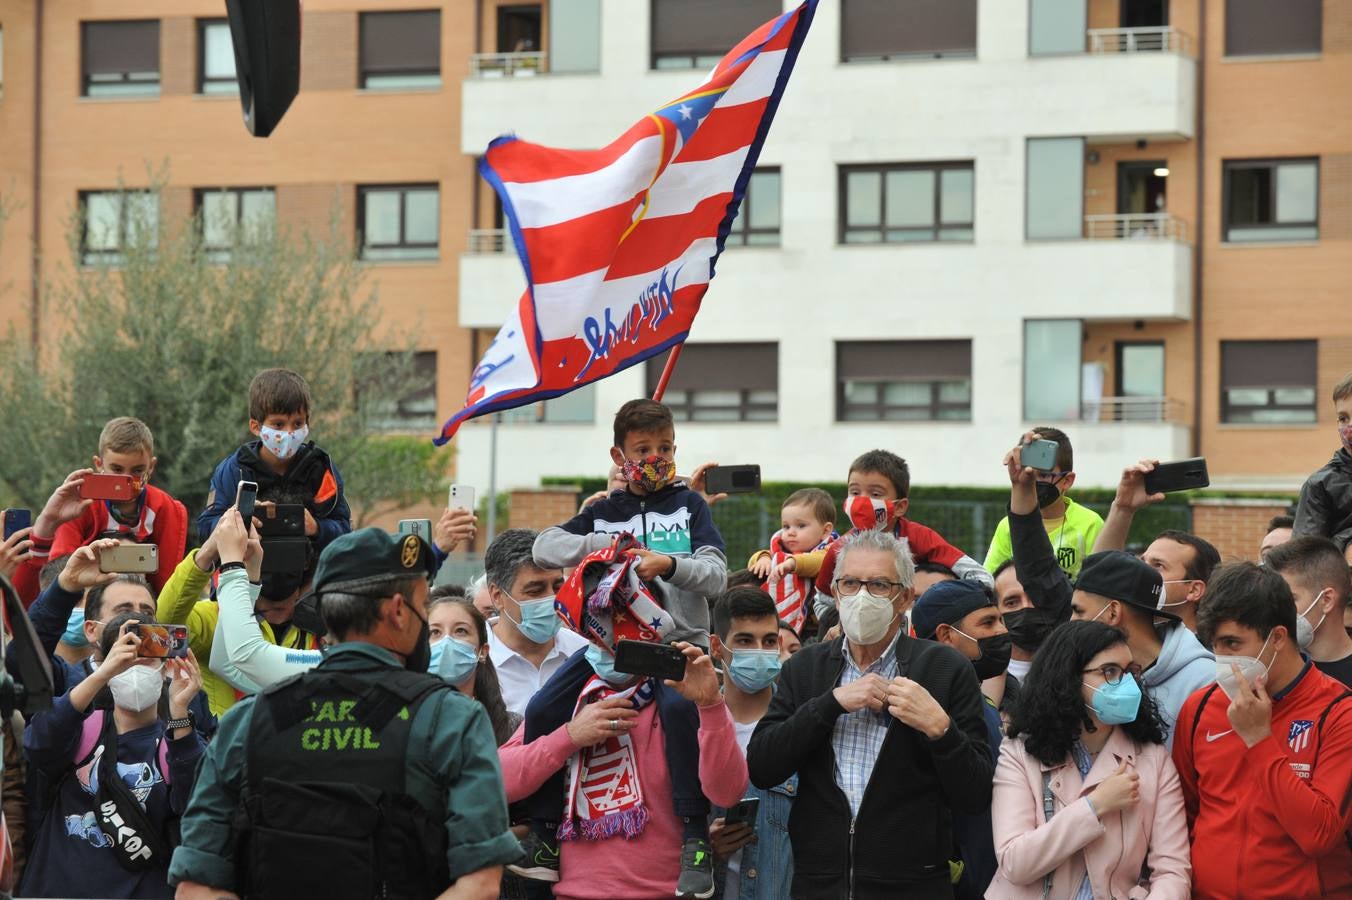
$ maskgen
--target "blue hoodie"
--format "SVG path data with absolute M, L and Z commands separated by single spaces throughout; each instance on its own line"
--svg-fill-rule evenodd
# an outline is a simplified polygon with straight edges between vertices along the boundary
M 1155 663 L 1143 671 L 1141 678 L 1142 685 L 1155 702 L 1166 727 L 1166 744 L 1172 748 L 1174 724 L 1184 703 L 1191 694 L 1215 681 L 1216 671 L 1213 656 L 1181 622 L 1162 627 L 1163 646 Z

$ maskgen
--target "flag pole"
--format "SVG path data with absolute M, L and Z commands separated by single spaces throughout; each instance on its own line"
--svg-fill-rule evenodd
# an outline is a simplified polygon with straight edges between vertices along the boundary
M 682 349 L 683 342 L 672 347 L 667 361 L 653 393 L 652 400 L 660 402 L 664 394 Z

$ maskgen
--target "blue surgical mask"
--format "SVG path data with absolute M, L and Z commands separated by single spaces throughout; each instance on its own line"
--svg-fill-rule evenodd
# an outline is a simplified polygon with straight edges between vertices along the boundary
M 611 684 L 622 684 L 631 680 L 633 676 L 622 673 L 617 673 L 614 668 L 615 660 L 613 655 L 594 643 L 590 643 L 585 651 L 585 657 L 595 673 L 604 680 Z
M 70 646 L 80 648 L 88 646 L 88 641 L 84 633 L 85 611 L 83 607 L 77 607 L 72 610 L 65 630 L 60 640 Z
M 431 654 L 428 671 L 452 684 L 457 685 L 466 680 L 479 662 L 477 651 L 463 641 L 447 637 L 430 645 Z
M 1117 684 L 1106 683 L 1098 687 L 1090 687 L 1094 691 L 1091 707 L 1099 720 L 1108 725 L 1121 725 L 1135 721 L 1138 715 L 1141 699 L 1141 690 L 1134 676 L 1126 672 Z
M 562 622 L 556 612 L 553 596 L 545 599 L 517 601 L 522 619 L 518 622 L 503 610 L 502 614 L 515 625 L 526 638 L 536 644 L 545 644 L 557 634 Z
M 782 667 L 777 650 L 764 650 L 741 649 L 732 651 L 732 659 L 727 668 L 728 677 L 743 691 L 749 693 L 757 693 L 771 686 L 777 677 Z

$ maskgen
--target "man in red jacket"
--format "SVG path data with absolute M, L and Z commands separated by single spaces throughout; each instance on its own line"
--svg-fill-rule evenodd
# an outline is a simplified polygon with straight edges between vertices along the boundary
M 1352 826 L 1352 692 L 1313 666 L 1297 647 L 1294 600 L 1283 578 L 1273 570 L 1245 562 L 1223 567 L 1212 577 L 1198 613 L 1199 636 L 1216 654 L 1218 683 L 1191 695 L 1178 717 L 1172 752 L 1182 785 L 1190 826 L 1195 898 L 1319 898 L 1352 896 L 1352 856 L 1346 831 Z
M 79 499 L 79 486 L 89 469 L 73 473 L 55 493 L 33 525 L 33 552 L 15 574 L 14 582 L 26 606 L 38 595 L 38 574 L 48 559 L 62 557 L 103 536 L 139 543 L 154 543 L 158 548 L 158 571 L 147 578 L 158 592 L 185 556 L 187 535 L 187 513 L 183 504 L 165 492 L 148 484 L 155 465 L 153 434 L 138 418 L 120 417 L 107 422 L 100 436 L 98 454 L 92 458 L 97 472 L 130 476 L 133 480 L 134 498 L 121 502 Z

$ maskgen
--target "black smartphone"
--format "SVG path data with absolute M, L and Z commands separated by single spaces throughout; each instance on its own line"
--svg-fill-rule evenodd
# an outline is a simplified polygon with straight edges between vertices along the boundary
M 242 516 L 246 530 L 250 527 L 252 517 L 254 516 L 258 487 L 257 483 L 243 480 L 238 483 L 235 506 Z
M 1040 439 L 1023 445 L 1020 454 L 1020 460 L 1023 466 L 1033 468 L 1039 471 L 1050 472 L 1055 470 L 1058 445 L 1055 441 Z
M 258 537 L 305 537 L 304 514 L 303 504 L 272 504 L 259 507 L 255 504 L 254 516 L 259 522 Z
M 686 664 L 686 658 L 681 651 L 670 645 L 623 639 L 618 642 L 615 657 L 615 671 L 627 674 L 640 675 L 676 681 L 684 680 Z
M 140 636 L 140 645 L 137 653 L 138 657 L 161 659 L 186 657 L 189 647 L 188 626 L 179 624 L 144 623 L 134 622 L 128 624 L 127 631 Z
M 32 515 L 31 510 L 24 508 L 12 508 L 4 510 L 3 516 L 3 540 L 7 540 L 18 531 L 31 527 L 32 521 Z
M 759 491 L 761 486 L 760 465 L 720 465 L 706 470 L 706 492 L 710 494 L 727 493 L 742 493 Z
M 300 574 L 306 571 L 309 560 L 310 547 L 308 539 L 303 537 L 274 537 L 261 539 L 263 554 L 261 569 L 261 574 Z
M 740 824 L 746 824 L 755 829 L 760 799 L 756 797 L 751 797 L 742 800 L 727 810 L 725 818 L 725 826 Z
M 1209 487 L 1209 477 L 1206 460 L 1203 456 L 1189 459 L 1158 464 L 1154 470 L 1144 476 L 1144 487 L 1147 494 L 1166 493 Z

